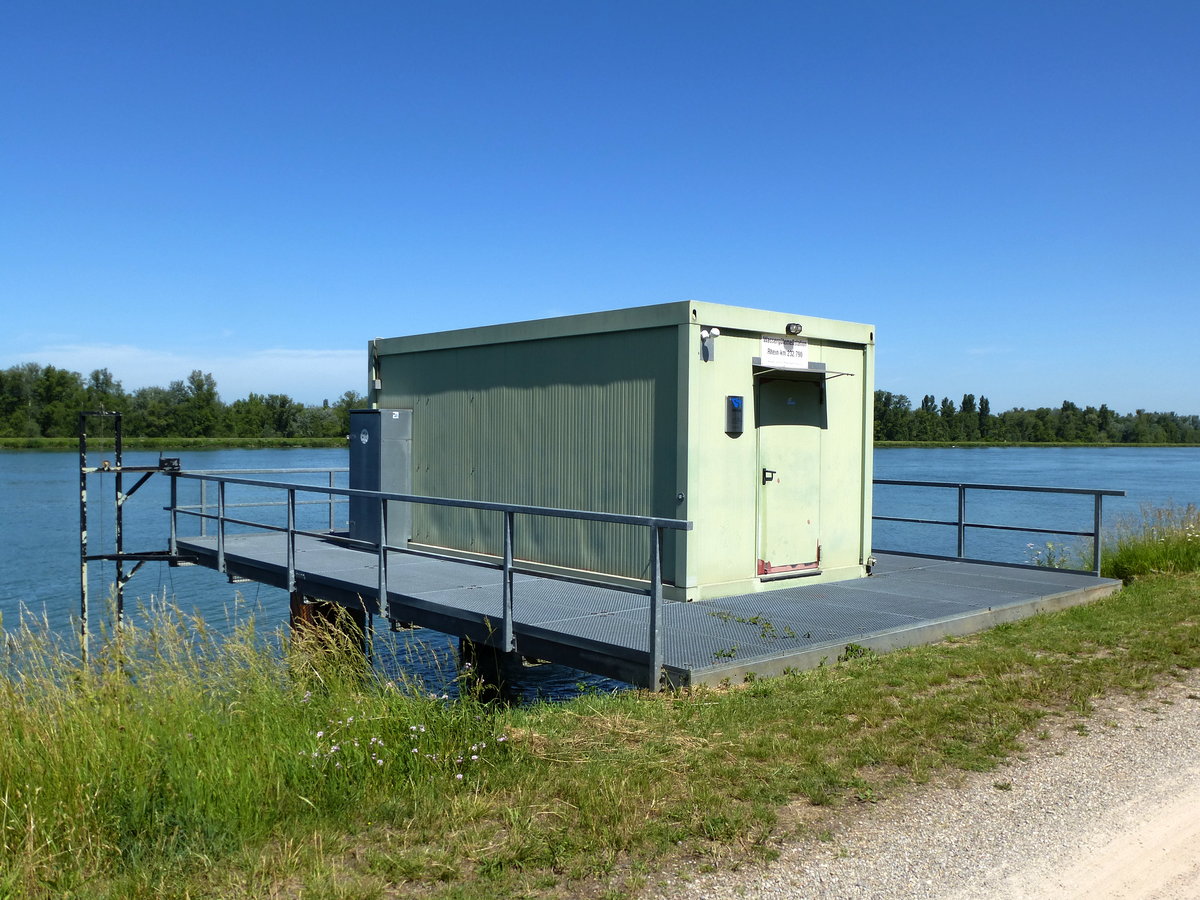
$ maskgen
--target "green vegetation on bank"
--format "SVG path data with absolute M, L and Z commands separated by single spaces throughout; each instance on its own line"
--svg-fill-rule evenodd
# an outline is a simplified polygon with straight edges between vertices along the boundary
M 125 450 L 166 450 L 262 449 L 327 447 L 345 448 L 346 436 L 342 434 L 332 437 L 273 437 L 259 438 L 237 437 L 195 438 L 161 438 L 123 437 L 123 445 Z M 78 437 L 30 438 L 0 438 L 0 450 L 78 451 Z M 112 447 L 111 429 L 101 437 L 102 443 L 95 440 L 96 434 L 88 435 L 91 440 L 90 447 Z
M 173 381 L 166 387 L 144 387 L 128 393 L 107 369 L 94 370 L 86 379 L 78 373 L 32 362 L 0 371 L 0 438 L 71 438 L 77 436 L 79 412 L 104 410 L 124 413 L 123 433 L 137 439 L 170 438 L 170 446 L 181 446 L 179 438 L 268 438 L 335 439 L 348 434 L 350 410 L 364 405 L 364 397 L 350 390 L 331 403 L 328 399 L 319 406 L 305 406 L 285 394 L 253 394 L 227 404 L 219 396 L 213 375 L 195 370 L 184 380 Z
M 76 436 L 79 411 L 109 410 L 124 413 L 124 435 L 138 439 L 169 438 L 172 446 L 181 446 L 179 438 L 337 439 L 349 433 L 349 410 L 363 406 L 365 398 L 352 390 L 319 406 L 305 406 L 282 394 L 256 394 L 226 404 L 219 396 L 213 375 L 196 370 L 164 387 L 143 387 L 128 393 L 107 369 L 95 370 L 88 376 L 51 366 L 28 363 L 0 371 L 0 448 L 52 449 L 54 445 L 36 442 Z M 1131 414 L 1118 414 L 1106 406 L 1081 408 L 1066 400 L 1060 408 L 1015 409 L 993 414 L 988 397 L 965 394 L 960 404 L 926 395 L 915 409 L 908 396 L 877 390 L 874 399 L 874 438 L 878 442 L 929 444 L 1200 444 L 1200 416 L 1138 410 Z
M 849 662 L 724 690 L 582 696 L 569 702 L 516 707 L 483 703 L 468 690 L 458 699 L 431 696 L 418 686 L 384 683 L 339 648 L 310 636 L 291 643 L 243 624 L 231 639 L 216 640 L 207 626 L 168 607 L 153 608 L 87 667 L 33 628 L 9 635 L 0 687 L 0 897 L 379 897 L 628 896 L 664 866 L 700 870 L 718 855 L 761 860 L 810 821 L 804 811 L 890 798 L 941 771 L 990 768 L 1053 719 L 1075 725 L 1100 693 L 1141 690 L 1200 666 L 1195 509 L 1164 515 L 1139 540 L 1156 571 L 1185 573 L 1136 579 L 1120 593 L 1092 605 L 993 629 L 980 635 L 878 657 L 855 653 Z M 1132 552 L 1140 543 L 1133 527 L 1120 540 Z
M 988 397 L 965 394 L 959 406 L 944 396 L 939 403 L 933 395 L 926 395 L 915 409 L 907 396 L 877 389 L 874 400 L 874 437 L 876 441 L 921 444 L 1030 444 L 1034 445 L 1057 444 L 1200 444 L 1200 416 L 1138 410 L 1131 414 L 1118 414 L 1104 405 L 1081 408 L 1067 400 L 1059 408 L 1015 409 L 993 414 Z

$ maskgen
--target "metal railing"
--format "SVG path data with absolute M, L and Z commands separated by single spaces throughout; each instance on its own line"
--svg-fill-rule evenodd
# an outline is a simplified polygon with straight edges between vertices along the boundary
M 338 474 L 349 473 L 349 467 L 313 467 L 311 468 L 266 468 L 203 470 L 193 470 L 192 474 L 231 476 L 239 477 L 249 475 L 279 474 L 288 475 L 313 474 L 327 474 L 329 487 L 335 487 Z M 216 505 L 209 502 L 208 489 L 209 482 L 206 478 L 199 483 L 199 504 L 195 507 L 181 507 L 181 510 L 199 509 L 204 515 L 201 519 L 201 536 L 207 536 L 208 514 L 209 507 Z M 331 494 L 328 500 L 298 501 L 298 505 L 327 505 L 329 530 L 334 531 L 337 525 L 336 514 L 336 505 L 348 505 L 348 498 L 336 498 Z M 246 502 L 230 505 L 226 508 L 239 508 L 282 506 L 287 505 L 285 500 L 270 502 Z
M 955 558 L 966 559 L 966 529 L 973 529 L 1091 538 L 1093 552 L 1092 574 L 1099 576 L 1101 572 L 1103 498 L 1107 496 L 1125 496 L 1125 491 L 993 484 L 882 479 L 875 479 L 872 484 L 944 489 L 957 491 L 957 518 L 952 520 L 873 515 L 875 521 L 922 524 L 955 527 L 957 536 L 957 553 Z M 1093 527 L 1091 531 L 971 522 L 967 518 L 967 491 L 999 491 L 1083 495 L 1093 497 Z M 901 552 L 880 549 L 879 552 Z
M 296 591 L 296 538 L 303 535 L 375 552 L 377 558 L 376 613 L 388 620 L 387 555 L 390 551 L 497 569 L 503 572 L 501 650 L 515 651 L 513 574 L 533 574 L 551 578 L 543 572 L 517 566 L 514 558 L 515 526 L 517 515 L 568 519 L 646 527 L 649 531 L 648 587 L 644 592 L 649 597 L 648 686 L 657 688 L 663 663 L 663 640 L 661 621 L 663 598 L 662 556 L 665 530 L 692 531 L 693 522 L 677 519 L 382 492 L 338 487 L 331 485 L 309 485 L 247 478 L 211 472 L 171 472 L 170 550 L 177 553 L 178 515 L 190 516 L 216 525 L 217 569 L 226 573 L 225 547 L 228 524 L 286 533 L 287 590 Z M 502 554 L 498 562 L 456 557 L 387 544 L 387 513 L 389 501 L 414 504 L 499 512 L 503 514 Z M 379 533 L 375 541 L 297 528 L 295 511 L 299 505 L 329 503 L 331 523 L 335 498 L 371 498 L 379 504 Z M 178 478 L 216 484 L 217 499 L 215 515 L 204 506 L 178 506 Z M 286 500 L 227 504 L 226 486 L 235 485 L 286 491 Z M 274 525 L 230 516 L 228 510 L 253 506 L 287 506 L 286 526 Z M 297 501 L 297 494 L 324 494 L 327 500 Z M 581 577 L 566 579 L 615 587 L 598 579 L 591 581 Z M 635 588 L 617 588 L 643 594 Z

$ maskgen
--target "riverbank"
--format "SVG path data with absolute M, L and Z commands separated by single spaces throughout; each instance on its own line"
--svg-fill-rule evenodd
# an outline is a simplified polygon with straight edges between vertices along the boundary
M 1019 753 L 1046 727 L 1100 730 L 1092 715 L 1096 699 L 1116 692 L 1136 696 L 1200 666 L 1199 575 L 1149 577 L 1096 604 L 995 629 L 970 638 L 878 657 L 859 655 L 843 664 L 727 689 L 664 694 L 585 695 L 564 703 L 505 708 L 466 697 L 457 702 L 365 679 L 360 669 L 323 665 L 310 655 L 263 653 L 249 625 L 238 640 L 198 651 L 203 628 L 168 611 L 125 632 L 121 652 L 84 679 L 63 677 L 75 665 L 69 656 L 47 657 L 0 690 L 1 896 L 44 897 L 260 896 L 633 897 L 654 889 L 664 871 L 761 865 L 829 820 L 959 772 L 986 771 Z

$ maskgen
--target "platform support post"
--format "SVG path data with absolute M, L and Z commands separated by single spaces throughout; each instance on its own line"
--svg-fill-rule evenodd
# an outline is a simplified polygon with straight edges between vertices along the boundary
M 342 606 L 336 603 L 307 596 L 298 590 L 290 592 L 290 605 L 289 624 L 295 636 L 301 636 L 307 631 L 311 633 L 332 632 L 332 636 L 344 638 L 346 646 L 362 653 L 365 659 L 368 653 L 367 638 L 368 632 L 367 613 L 365 608 L 357 609 Z
M 491 645 L 477 643 L 466 637 L 461 637 L 459 643 L 459 664 L 462 675 L 469 676 L 463 680 L 468 684 L 473 680 L 480 699 L 491 700 L 502 698 L 507 680 L 506 673 L 521 666 L 521 655 L 515 652 L 507 652 Z

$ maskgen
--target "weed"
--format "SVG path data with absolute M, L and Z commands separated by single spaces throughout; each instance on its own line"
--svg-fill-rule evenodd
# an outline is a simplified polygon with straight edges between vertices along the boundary
M 838 656 L 838 662 L 847 662 L 853 660 L 872 658 L 876 657 L 876 653 L 869 648 L 855 643 L 851 643 L 845 646 L 844 652 Z
M 774 623 L 757 614 L 747 617 L 737 615 L 728 610 L 712 609 L 707 614 L 724 622 L 733 622 L 755 626 L 760 629 L 760 637 L 764 640 L 775 640 L 783 638 L 791 639 L 797 637 L 796 632 L 789 626 L 785 625 L 781 628 L 777 628 Z M 805 639 L 810 638 L 810 634 L 804 634 Z
M 1039 547 L 1033 543 L 1027 543 L 1026 548 L 1026 559 L 1029 564 L 1043 567 L 1065 569 L 1073 568 L 1071 548 L 1064 544 L 1047 541 L 1043 546 Z

